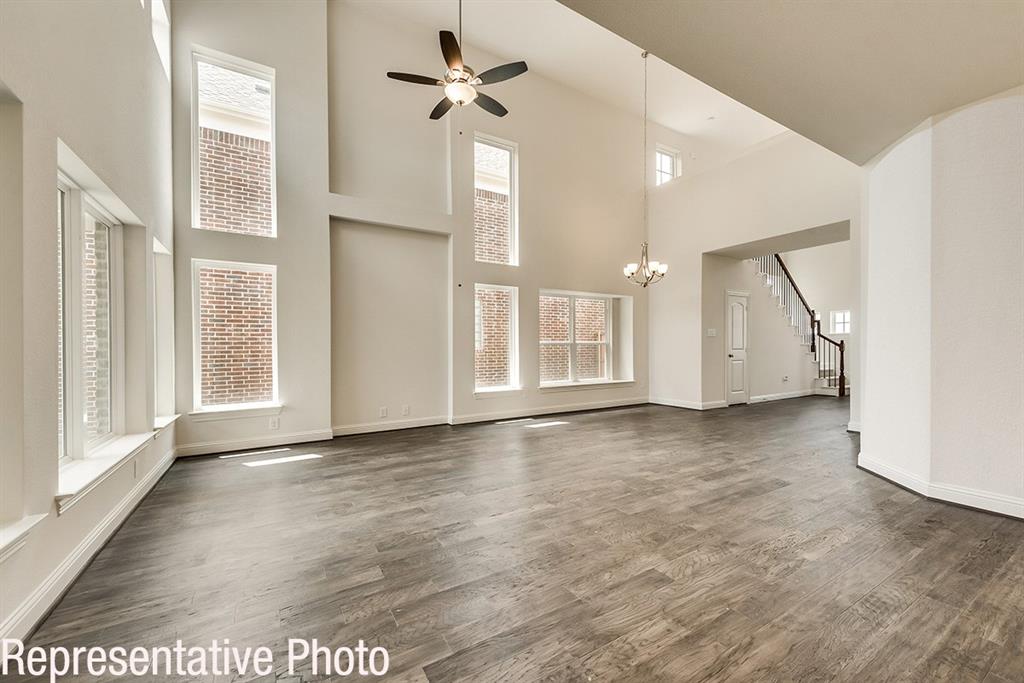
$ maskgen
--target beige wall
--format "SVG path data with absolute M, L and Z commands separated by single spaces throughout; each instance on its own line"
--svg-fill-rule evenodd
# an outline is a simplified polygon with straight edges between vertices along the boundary
M 789 132 L 767 142 L 733 162 L 691 178 L 683 178 L 651 195 L 650 241 L 652 257 L 672 264 L 669 276 L 650 291 L 651 401 L 700 409 L 704 403 L 702 373 L 703 333 L 701 291 L 702 255 L 706 252 L 844 221 L 851 222 L 851 241 L 857 246 L 859 238 L 861 168 L 801 137 Z
M 1024 334 L 1024 299 L 1022 293 L 1024 214 L 1024 90 L 1019 88 L 926 121 L 869 164 L 867 259 L 861 277 L 868 282 L 864 417 L 860 465 L 926 495 L 1024 518 L 1024 355 L 1016 341 Z
M 134 224 L 125 228 L 125 303 L 127 315 L 125 396 L 127 425 L 136 431 L 152 429 L 152 316 L 149 277 L 153 237 L 171 247 L 170 86 L 154 42 L 152 3 L 126 2 L 2 2 L 0 10 L 0 100 L 7 102 L 0 111 L 2 172 L 20 192 L 3 194 L 1 214 L 5 255 L 19 259 L 18 268 L 3 268 L 0 382 L 4 389 L 3 438 L 0 442 L 0 491 L 6 537 L 11 525 L 42 514 L 21 548 L 0 561 L 0 638 L 25 636 L 165 469 L 173 455 L 173 428 L 167 429 L 58 516 L 55 500 L 62 479 L 58 468 L 57 275 L 57 219 L 55 195 L 58 165 L 58 140 L 62 140 L 105 187 L 118 201 L 118 217 L 130 215 Z M 19 426 L 8 431 L 9 420 Z
M 726 401 L 726 290 L 748 292 L 748 345 L 747 362 L 750 402 L 811 394 L 817 370 L 807 347 L 803 345 L 778 303 L 751 262 L 704 253 L 702 260 L 701 306 L 702 334 L 702 401 L 710 408 Z M 708 329 L 716 330 L 716 336 L 708 337 Z
M 335 220 L 331 227 L 332 379 L 332 426 L 337 434 L 448 422 L 448 281 L 449 241 L 446 236 Z M 381 418 L 378 408 L 387 407 L 388 416 Z M 381 278 L 382 267 L 395 276 Z M 403 414 L 403 406 L 409 406 L 408 415 Z

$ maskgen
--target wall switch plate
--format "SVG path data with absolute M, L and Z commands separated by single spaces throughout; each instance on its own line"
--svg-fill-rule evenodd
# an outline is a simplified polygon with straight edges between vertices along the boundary
M 707 337 L 717 337 L 717 329 L 715 328 L 708 328 L 707 331 Z
M 402 408 L 402 415 L 405 416 L 409 416 L 411 411 L 409 405 L 403 405 Z
M 379 407 L 379 417 L 382 418 L 386 418 L 388 415 L 388 409 L 386 406 L 383 406 Z
M 269 430 L 275 430 L 279 429 L 280 425 L 280 420 L 279 416 L 271 416 L 269 419 Z

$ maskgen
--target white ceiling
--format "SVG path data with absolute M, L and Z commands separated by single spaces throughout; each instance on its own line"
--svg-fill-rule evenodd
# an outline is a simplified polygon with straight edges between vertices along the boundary
M 1024 83 L 1024 0 L 833 0 L 825 3 L 796 0 L 746 0 L 740 3 L 717 0 L 646 0 L 639 2 L 600 0 L 560 0 L 568 6 L 696 76 L 855 163 L 864 163 L 927 118 Z
M 466 63 L 479 72 L 494 65 L 473 58 L 474 47 L 501 57 L 505 61 L 527 60 L 530 70 L 607 103 L 641 116 L 642 112 L 643 64 L 638 47 L 553 0 L 465 0 L 463 6 L 463 38 Z M 685 135 L 696 138 L 702 150 L 717 157 L 732 157 L 749 147 L 785 131 L 784 127 L 653 56 L 649 60 L 649 119 Z M 441 29 L 458 30 L 458 3 L 454 0 L 347 0 L 350 4 L 385 17 L 409 21 L 434 34 Z M 431 76 L 441 72 L 444 67 L 438 50 L 438 63 L 408 65 L 400 69 Z

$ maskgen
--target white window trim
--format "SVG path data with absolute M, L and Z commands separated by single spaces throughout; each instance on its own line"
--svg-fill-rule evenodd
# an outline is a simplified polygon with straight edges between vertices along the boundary
M 519 306 L 518 287 L 512 286 L 474 283 L 474 303 L 476 299 L 476 291 L 482 289 L 510 292 L 509 350 L 509 376 L 510 384 L 506 385 L 480 387 L 475 385 L 475 368 L 474 372 L 474 394 L 491 394 L 505 392 L 522 391 L 520 372 L 519 345 Z M 474 327 L 476 323 L 476 313 L 474 309 Z
M 656 144 L 655 149 L 655 185 L 658 186 L 665 183 L 658 183 L 658 177 L 659 173 L 658 158 L 659 154 L 670 156 L 673 162 L 672 176 L 667 182 L 680 176 L 681 172 L 681 155 L 680 151 L 662 144 Z
M 568 299 L 569 313 L 569 341 L 551 341 L 539 340 L 539 346 L 569 346 L 569 380 L 539 381 L 539 361 L 538 365 L 538 376 L 539 388 L 557 388 L 618 383 L 614 378 L 613 315 L 613 301 L 616 297 L 610 295 L 546 290 L 541 290 L 538 297 L 560 297 Z M 577 342 L 575 338 L 575 302 L 577 298 L 604 300 L 605 304 L 605 342 L 595 342 L 591 341 Z M 606 346 L 606 377 L 587 379 L 578 379 L 577 374 L 577 348 L 581 345 Z
M 271 183 L 271 219 L 272 231 L 270 235 L 237 235 L 243 237 L 276 238 L 278 229 L 277 212 L 278 201 L 277 192 L 276 98 L 276 72 L 274 68 L 266 66 L 201 46 L 193 45 L 192 49 L 191 78 L 191 128 L 190 151 L 191 181 L 191 224 L 194 229 L 205 230 L 200 221 L 199 172 L 199 111 L 198 66 L 201 61 L 250 76 L 268 80 L 270 87 L 271 108 L 270 117 Z
M 253 416 L 254 412 L 271 410 L 268 414 L 276 414 L 280 412 L 278 364 L 279 360 L 278 333 L 277 265 L 222 260 L 202 259 L 192 258 L 192 371 L 193 378 L 192 388 L 193 408 L 189 416 L 204 415 L 215 416 L 224 419 L 240 416 Z M 199 270 L 205 267 L 272 273 L 272 355 L 273 397 L 271 401 L 230 404 L 218 404 L 204 407 L 201 403 L 202 393 L 201 359 Z
M 57 188 L 64 192 L 64 232 L 62 236 L 64 273 L 63 312 L 64 376 L 58 380 L 63 382 L 64 404 L 64 449 L 59 461 L 60 467 L 65 468 L 100 452 L 124 435 L 125 361 L 123 251 L 122 224 L 62 172 L 58 172 Z M 111 372 L 110 384 L 111 432 L 86 444 L 83 421 L 81 330 L 81 246 L 83 231 L 83 218 L 86 213 L 107 227 L 110 301 L 110 338 Z
M 509 237 L 510 261 L 506 264 L 495 264 L 488 262 L 482 262 L 491 265 L 519 267 L 519 187 L 518 164 L 519 147 L 518 143 L 493 136 L 479 131 L 474 131 L 474 150 L 477 142 L 509 151 L 510 155 L 509 180 Z M 475 174 L 475 161 L 474 163 L 474 176 Z
M 852 327 L 852 316 L 850 310 L 838 310 L 834 311 L 830 311 L 830 334 L 850 334 Z M 848 328 L 840 332 L 837 326 L 839 314 L 845 314 L 845 327 Z

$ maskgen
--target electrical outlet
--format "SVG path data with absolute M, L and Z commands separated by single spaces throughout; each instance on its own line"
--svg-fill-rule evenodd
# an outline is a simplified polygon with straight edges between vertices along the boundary
M 717 329 L 715 328 L 708 328 L 707 331 L 707 337 L 717 337 Z
M 271 416 L 269 419 L 269 430 L 278 430 L 280 426 L 280 420 L 279 416 Z
M 135 460 L 133 460 L 133 479 L 137 479 L 138 462 Z
M 402 415 L 405 416 L 409 416 L 411 411 L 410 406 L 408 405 L 403 405 L 402 408 Z
M 379 407 L 379 417 L 382 418 L 386 418 L 388 415 L 388 409 L 386 406 L 383 406 Z

